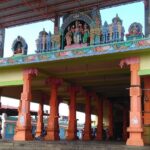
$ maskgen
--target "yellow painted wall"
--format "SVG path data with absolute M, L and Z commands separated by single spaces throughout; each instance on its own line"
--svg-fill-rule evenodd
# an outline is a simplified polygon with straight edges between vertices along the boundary
M 140 57 L 140 68 L 139 75 L 150 75 L 150 54 L 145 55 L 141 56 Z
M 0 86 L 11 85 L 18 85 L 19 83 L 19 85 L 23 83 L 22 74 L 22 69 L 9 69 L 5 70 L 0 70 Z

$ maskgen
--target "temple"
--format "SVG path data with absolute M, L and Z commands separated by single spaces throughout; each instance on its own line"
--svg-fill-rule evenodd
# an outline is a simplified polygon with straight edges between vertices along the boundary
M 124 22 L 117 13 L 109 24 L 106 19 L 102 24 L 100 9 L 128 3 L 132 1 L 127 0 L 109 1 L 86 0 L 82 1 L 62 0 L 56 1 L 19 1 L 13 0 L 14 4 L 10 1 L 2 1 L 1 5 L 0 26 L 0 96 L 2 96 L 19 99 L 20 103 L 18 110 L 18 118 L 15 122 L 13 141 L 33 141 L 32 130 L 33 122 L 31 118 L 30 103 L 34 102 L 39 104 L 39 109 L 37 115 L 35 137 L 40 138 L 44 141 L 56 141 L 61 140 L 60 135 L 61 128 L 58 109 L 60 103 L 66 103 L 69 107 L 69 115 L 67 123 L 65 125 L 66 132 L 64 139 L 68 142 L 78 140 L 89 141 L 93 140 L 100 141 L 123 141 L 129 146 L 138 146 L 145 147 L 144 145 L 150 144 L 150 52 L 150 20 L 150 0 L 144 0 L 145 18 L 145 32 L 140 22 L 132 22 L 128 29 L 128 33 L 125 34 Z M 23 36 L 18 35 L 12 44 L 13 56 L 4 58 L 4 43 L 9 44 L 5 40 L 5 28 L 40 21 L 50 19 L 54 22 L 54 33 L 41 28 L 35 41 L 36 48 L 34 54 L 28 54 L 28 45 Z M 76 111 L 85 112 L 85 123 L 82 127 L 82 139 L 77 136 L 79 128 L 76 115 Z M 50 105 L 50 113 L 46 123 L 43 121 L 43 104 Z M 91 132 L 93 128 L 91 118 L 91 114 L 95 114 L 97 118 L 94 134 Z M 44 126 L 46 126 L 46 134 L 43 138 L 42 131 Z M 62 25 L 60 25 L 60 18 L 62 18 Z M 138 0 L 134 0 L 131 2 L 138 2 Z M 7 14 L 4 13 L 7 9 Z

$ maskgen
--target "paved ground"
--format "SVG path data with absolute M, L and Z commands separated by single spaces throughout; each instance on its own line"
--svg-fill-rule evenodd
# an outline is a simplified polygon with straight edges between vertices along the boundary
M 78 141 L 71 142 L 73 141 L 62 141 L 54 142 L 38 141 L 20 142 L 2 141 L 0 141 L 0 150 L 150 150 L 150 145 L 148 146 L 140 147 L 136 147 L 126 146 L 125 143 L 117 142 L 101 142 L 92 141 L 88 142 Z

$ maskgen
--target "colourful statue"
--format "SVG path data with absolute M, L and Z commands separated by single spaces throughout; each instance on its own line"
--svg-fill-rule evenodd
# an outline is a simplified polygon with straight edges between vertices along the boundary
M 46 37 L 46 51 L 52 50 L 51 49 L 51 33 L 50 31 Z
M 38 39 L 36 39 L 36 45 L 37 49 L 36 52 L 39 53 L 50 51 L 52 48 L 52 37 L 51 32 L 47 33 L 44 28 L 43 31 L 40 32 L 39 35 Z
M 73 40 L 74 38 L 74 43 L 77 44 L 79 44 L 81 40 L 81 34 L 79 30 L 79 22 L 77 20 L 75 23 L 75 29 L 74 36 Z
M 27 53 L 28 46 L 24 39 L 20 36 L 18 36 L 14 41 L 12 45 L 12 48 L 14 55 L 17 54 L 22 54 L 26 55 Z
M 67 46 L 71 45 L 72 41 L 72 33 L 70 27 L 71 26 L 68 26 L 68 30 L 65 36 L 66 40 L 66 44 Z
M 131 24 L 128 31 L 130 32 L 127 34 L 126 35 L 127 40 L 130 40 L 143 38 L 142 27 L 143 26 L 139 23 L 135 22 Z
M 84 32 L 83 39 L 83 43 L 87 43 L 88 42 L 89 34 L 89 30 L 86 23 L 85 25 L 84 23 Z

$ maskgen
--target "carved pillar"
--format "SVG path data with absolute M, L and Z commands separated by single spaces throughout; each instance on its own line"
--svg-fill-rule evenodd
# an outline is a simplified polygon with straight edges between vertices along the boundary
M 43 110 L 43 103 L 45 99 L 45 97 L 43 94 L 42 99 L 39 104 L 38 117 L 37 123 L 36 134 L 35 136 L 38 137 L 42 135 L 43 123 L 43 113 L 44 115 Z
M 91 140 L 91 95 L 89 93 L 85 93 L 86 97 L 85 112 L 85 122 L 84 131 L 83 140 Z
M 126 144 L 129 145 L 139 146 L 143 146 L 144 145 L 142 135 L 143 130 L 142 125 L 142 118 L 141 101 L 141 89 L 140 76 L 138 75 L 139 65 L 139 58 L 137 57 L 133 57 L 125 59 L 120 62 L 121 67 L 125 64 L 130 65 L 131 77 L 130 97 L 130 121 L 129 128 L 127 130 L 129 133 L 129 137 Z
M 3 57 L 4 53 L 4 48 L 5 34 L 5 29 L 1 29 L 0 27 L 0 57 Z
M 146 144 L 150 144 L 150 76 L 146 76 L 145 78 L 144 76 L 144 135 L 143 133 L 144 137 L 144 143 Z
M 30 102 L 32 98 L 31 95 L 31 84 L 32 78 L 38 74 L 38 73 L 37 69 L 27 69 L 23 71 L 23 82 L 24 80 L 23 87 L 23 91 L 21 95 L 21 102 L 22 100 L 21 107 L 21 112 L 19 114 L 17 124 L 17 131 L 14 137 L 14 140 L 19 141 L 21 141 L 32 140 L 31 127 L 31 123 L 30 106 Z
M 69 89 L 70 97 L 69 112 L 69 121 L 67 134 L 68 136 L 67 135 L 67 140 L 76 140 L 77 138 L 77 127 L 76 112 L 76 95 L 78 91 L 78 88 L 73 86 L 72 85 Z
M 96 135 L 96 140 L 102 140 L 102 135 L 103 137 L 102 133 L 103 129 L 103 102 L 100 98 L 99 100 L 99 97 L 96 96 L 95 98 L 96 100 L 96 107 L 98 118 L 97 132 Z
M 108 117 L 109 125 L 108 130 L 109 134 L 109 138 L 112 138 L 113 136 L 113 115 L 112 102 L 109 101 L 108 105 L 109 109 L 108 115 L 109 119 Z
M 123 132 L 122 136 L 124 141 L 128 140 L 127 139 L 127 114 L 128 114 L 126 109 L 123 109 Z
M 45 140 L 50 140 L 54 141 L 55 140 L 59 140 L 59 129 L 58 116 L 59 118 L 58 109 L 58 101 L 57 97 L 58 87 L 62 84 L 62 80 L 60 79 L 53 78 L 49 78 L 47 81 L 50 85 L 50 90 L 51 88 L 50 95 L 50 114 L 48 122 L 47 130 L 47 134 L 45 138 Z
M 144 5 L 145 3 L 144 7 L 145 5 L 144 9 L 145 7 L 145 35 L 147 38 L 150 34 L 150 0 L 144 0 Z

